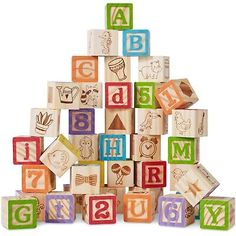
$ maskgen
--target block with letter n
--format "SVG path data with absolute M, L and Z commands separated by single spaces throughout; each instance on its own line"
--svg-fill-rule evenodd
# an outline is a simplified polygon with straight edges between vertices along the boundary
M 198 162 L 199 160 L 199 139 L 197 138 L 174 137 L 169 137 L 168 140 L 168 163 L 173 164 L 194 164 Z
M 100 149 L 99 156 L 100 160 L 108 161 L 119 160 L 126 160 L 126 136 L 123 134 L 101 134 L 99 138 L 99 151 Z
M 225 197 L 207 197 L 200 201 L 200 227 L 203 229 L 228 230 L 235 224 L 235 198 Z

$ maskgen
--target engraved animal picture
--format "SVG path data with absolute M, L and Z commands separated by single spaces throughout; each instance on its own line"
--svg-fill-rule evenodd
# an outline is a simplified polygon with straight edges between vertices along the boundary
M 68 167 L 67 165 L 69 161 L 69 154 L 64 150 L 55 150 L 54 152 L 50 153 L 47 154 L 47 157 L 49 162 L 53 167 L 62 171 L 65 171 Z
M 91 107 L 95 108 L 99 106 L 99 98 L 100 94 L 99 93 L 99 89 L 96 83 L 91 85 L 86 85 L 85 89 L 82 89 L 80 97 L 81 104 L 85 107 Z
M 192 123 L 191 124 L 191 119 L 184 119 L 183 115 L 179 112 L 175 112 L 174 117 L 175 126 L 177 130 L 178 130 L 181 135 L 183 135 L 188 131 L 190 130 Z
M 80 153 L 80 157 L 84 160 L 92 159 L 91 158 L 94 153 L 94 150 L 92 144 L 92 139 L 87 136 L 84 136 L 84 137 L 80 139 L 79 146 Z
M 102 53 L 104 54 L 108 54 L 110 53 L 110 49 L 112 42 L 112 36 L 110 32 L 106 31 L 104 31 L 101 35 L 97 36 L 100 38 L 100 44 L 102 48 Z
M 161 115 L 154 112 L 149 111 L 145 116 L 144 120 L 143 121 L 139 126 L 139 131 L 141 132 L 150 131 L 152 128 L 153 123 L 155 119 L 160 118 L 161 118 Z
M 155 80 L 157 80 L 159 76 L 159 74 L 162 70 L 161 64 L 159 60 L 154 60 L 149 63 L 149 65 L 146 65 L 140 68 L 139 72 L 141 75 L 142 79 L 146 80 L 150 79 Z

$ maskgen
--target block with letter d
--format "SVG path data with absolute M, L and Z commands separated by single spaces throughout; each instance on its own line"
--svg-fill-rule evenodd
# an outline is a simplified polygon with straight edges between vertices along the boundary
M 99 151 L 100 149 L 99 156 L 100 160 L 107 161 L 122 160 L 126 160 L 126 136 L 123 134 L 101 134 L 99 137 Z

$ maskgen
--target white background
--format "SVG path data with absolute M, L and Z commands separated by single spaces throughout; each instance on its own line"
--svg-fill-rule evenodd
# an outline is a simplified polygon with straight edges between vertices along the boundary
M 134 6 L 134 29 L 148 28 L 151 32 L 151 55 L 166 55 L 171 57 L 171 78 L 189 78 L 200 99 L 195 108 L 209 108 L 209 137 L 201 139 L 201 163 L 218 179 L 221 185 L 212 195 L 235 196 L 236 163 L 234 150 L 235 140 L 235 83 L 236 73 L 235 66 L 236 44 L 235 26 L 236 18 L 234 0 L 199 0 L 195 1 L 185 0 L 147 0 L 143 1 L 133 0 Z M 12 165 L 12 137 L 18 135 L 25 135 L 29 134 L 30 108 L 35 107 L 46 107 L 47 93 L 47 81 L 71 81 L 71 55 L 86 55 L 87 48 L 86 33 L 88 29 L 104 29 L 104 10 L 106 1 L 98 0 L 75 1 L 67 0 L 62 1 L 58 0 L 0 0 L 0 73 L 1 89 L 0 96 L 1 106 L 0 125 L 0 145 L 1 149 L 0 166 L 1 196 L 13 195 L 15 190 L 21 188 L 21 167 Z M 159 227 L 156 218 L 152 224 L 143 224 L 123 223 L 121 216 L 116 225 L 110 225 L 90 226 L 82 222 L 80 218 L 72 225 L 54 224 L 41 224 L 37 229 L 9 232 L 1 227 L 0 235 L 39 235 L 53 233 L 60 235 L 71 233 L 81 235 L 91 234 L 102 235 L 125 235 L 130 234 L 141 235 L 145 234 L 162 235 L 168 233 L 186 235 L 217 235 L 223 232 L 200 230 L 198 223 L 186 228 Z M 95 129 L 98 133 L 103 131 L 103 111 L 99 110 L 96 114 L 100 126 Z M 67 111 L 63 111 L 61 132 L 67 135 Z M 137 59 L 133 59 L 132 80 L 137 80 Z M 166 136 L 163 140 L 162 159 L 167 160 Z M 63 183 L 68 183 L 69 179 L 68 175 L 58 181 L 59 190 Z M 103 76 L 102 59 L 100 59 L 100 81 L 103 81 Z M 234 235 L 235 228 L 225 234 Z M 164 193 L 168 193 L 167 187 Z

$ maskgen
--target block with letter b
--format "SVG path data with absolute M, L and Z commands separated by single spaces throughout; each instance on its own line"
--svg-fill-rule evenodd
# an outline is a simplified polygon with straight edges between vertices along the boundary
M 159 198 L 158 207 L 158 219 L 159 225 L 166 226 L 184 227 L 195 222 L 195 213 L 194 209 L 182 195 L 178 194 L 170 194 L 168 195 L 162 196 Z
M 86 223 L 91 224 L 112 224 L 116 223 L 116 197 L 114 194 L 108 193 L 110 194 L 89 195 L 85 195 L 84 200 L 83 198 L 82 218 Z

